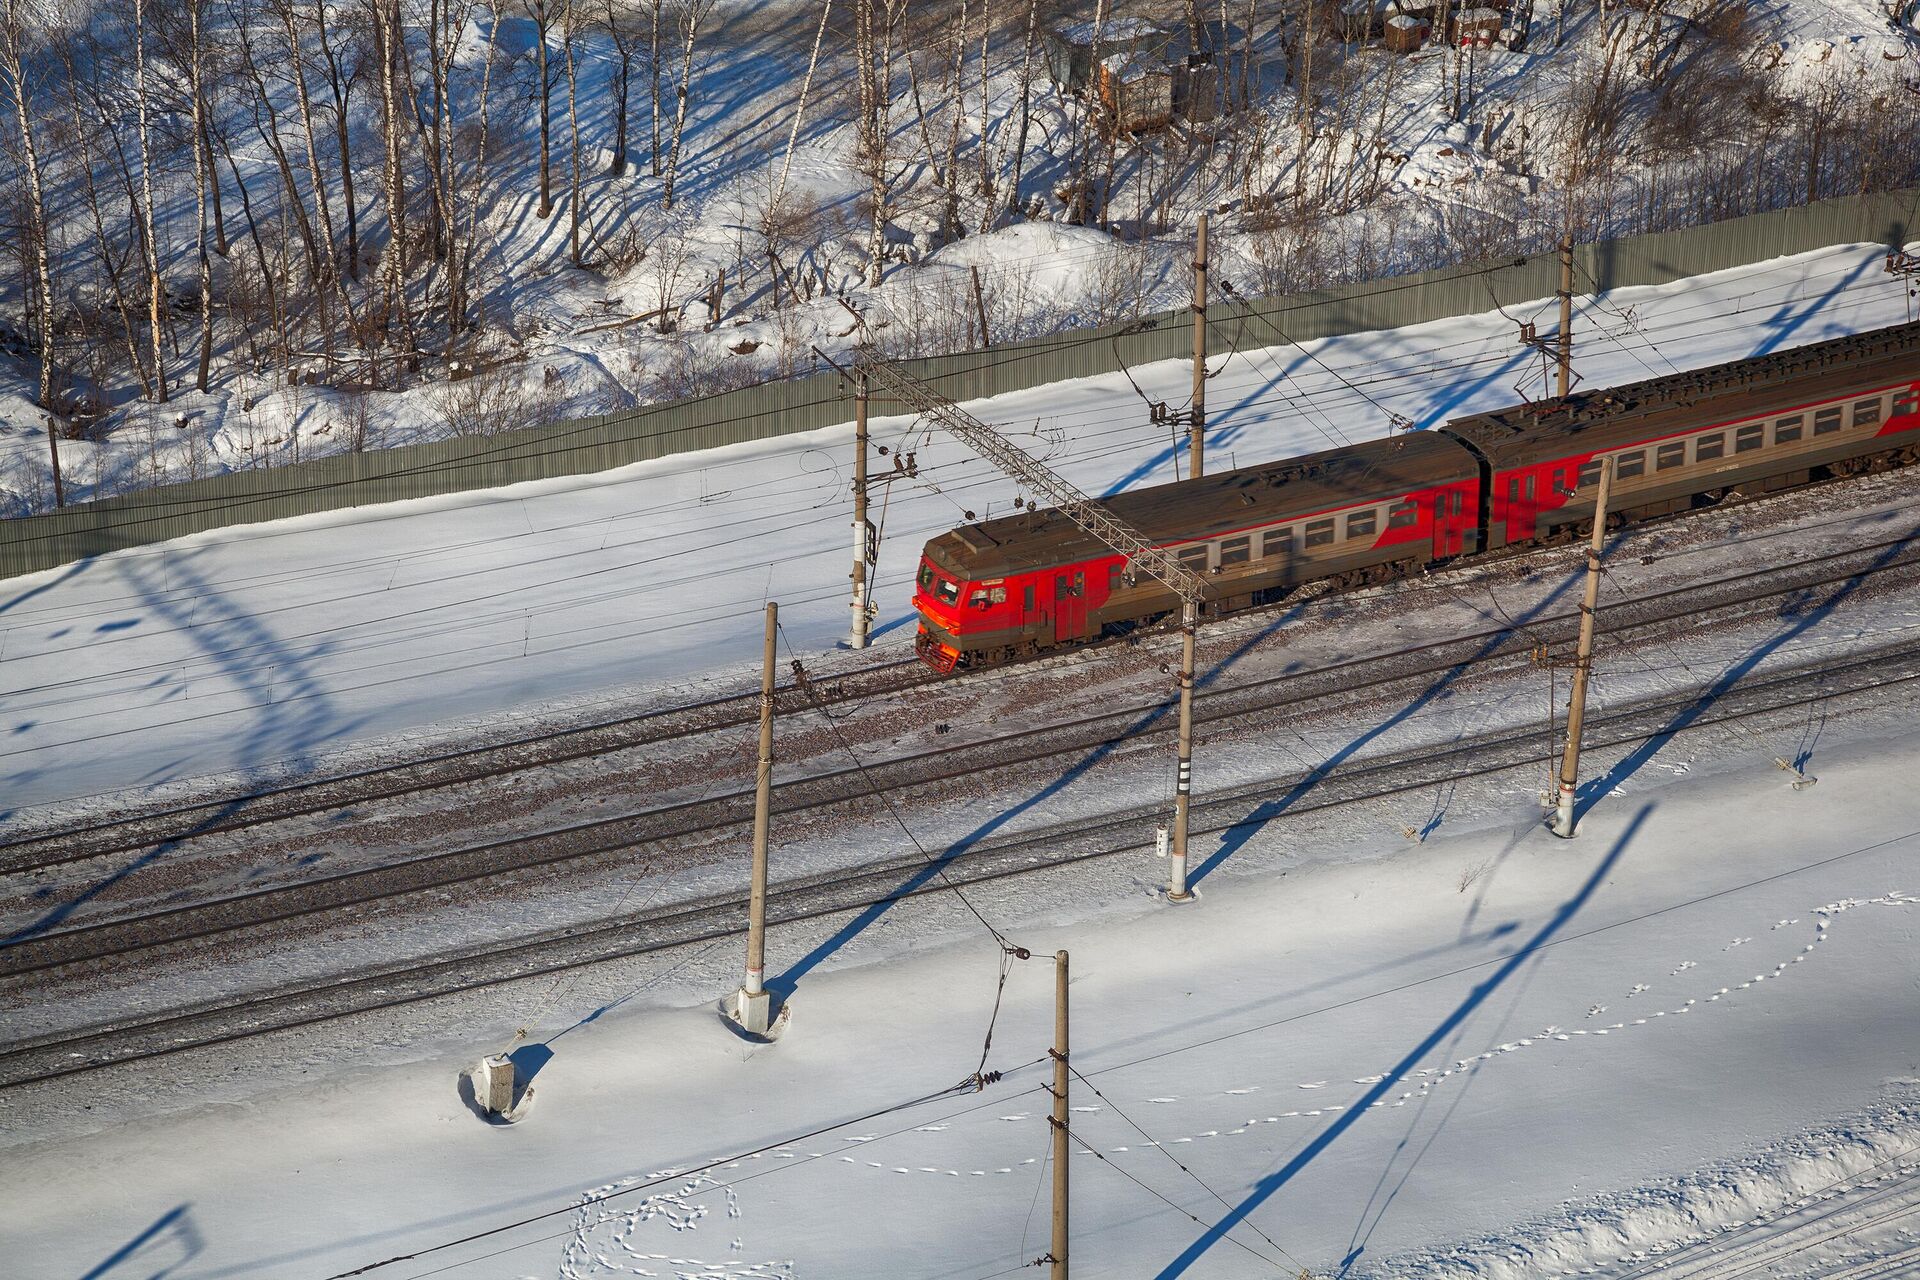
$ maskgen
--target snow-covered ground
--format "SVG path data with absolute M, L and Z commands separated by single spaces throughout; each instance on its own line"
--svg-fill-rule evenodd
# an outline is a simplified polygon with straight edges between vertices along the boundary
M 585 994 L 573 982 L 530 984 L 473 1025 L 474 1053 L 506 1039 L 518 1018 L 545 1047 L 530 1116 L 508 1130 L 482 1124 L 458 1097 L 459 1048 L 443 1044 L 407 1066 L 371 1066 L 394 1053 L 383 1025 L 324 1036 L 264 1095 L 221 1082 L 238 1061 L 211 1054 L 139 1084 L 173 1114 L 130 1116 L 124 1094 L 97 1096 L 101 1121 L 69 1101 L 63 1136 L 13 1148 L 1 1173 L 12 1274 L 140 1277 L 327 1276 L 527 1219 L 527 1225 L 375 1271 L 397 1276 L 980 1277 L 1017 1272 L 1048 1249 L 1045 1051 L 1052 1037 L 1052 951 L 1071 952 L 1074 1133 L 1100 1154 L 1073 1156 L 1073 1261 L 1078 1275 L 1625 1276 L 1831 1275 L 1845 1258 L 1911 1247 L 1920 1143 L 1913 855 L 1920 837 L 1920 797 L 1885 782 L 1920 766 L 1912 740 L 1856 743 L 1822 755 L 1818 788 L 1797 793 L 1764 761 L 1692 776 L 1595 809 L 1575 843 L 1552 840 L 1518 803 L 1495 828 L 1410 848 L 1396 837 L 1359 838 L 1353 863 L 1302 867 L 1278 826 L 1256 838 L 1291 874 L 1219 878 L 1193 908 L 1170 908 L 1136 892 L 1095 915 L 1070 881 L 978 893 L 975 904 L 1037 958 L 1012 964 L 985 1065 L 1009 1074 L 987 1090 L 901 1107 L 977 1069 L 1001 964 L 994 942 L 948 901 L 930 950 L 919 919 L 894 922 L 803 983 L 786 1036 L 758 1049 L 724 1031 L 708 1003 L 732 958 L 639 976 L 622 995 Z M 774 932 L 769 962 L 790 964 L 815 938 L 802 927 Z M 38 1097 L 15 1103 L 16 1137 L 44 1125 Z M 1713 1270 L 1668 1270 L 1666 1253 Z M 572 1210 L 587 1192 L 616 1198 Z
M 1011 962 L 951 894 L 774 931 L 769 965 L 803 976 L 781 1041 L 754 1048 L 721 1027 L 712 1002 L 738 978 L 730 941 L 11 1094 L 0 1140 L 6 1269 L 28 1277 L 325 1277 L 407 1253 L 375 1276 L 980 1277 L 1019 1273 L 1047 1249 L 1045 1077 L 1056 948 L 1072 952 L 1074 1131 L 1073 1258 L 1080 1275 L 1445 1277 L 1844 1276 L 1913 1248 L 1920 1203 L 1920 1010 L 1912 859 L 1920 829 L 1910 694 L 1890 690 L 1882 704 L 1808 728 L 1814 788 L 1791 790 L 1768 735 L 1711 734 L 1659 755 L 1593 808 L 1571 844 L 1541 832 L 1531 778 L 1461 789 L 1436 835 L 1414 842 L 1379 814 L 1257 823 L 1205 875 L 1192 908 L 1158 901 L 1151 855 L 970 889 L 971 905 L 1035 959 Z M 498 731 L 513 722 L 752 679 L 761 600 L 779 598 L 795 653 L 816 659 L 843 631 L 848 428 L 578 479 L 209 534 L 8 583 L 0 598 L 7 807 L 98 807 L 98 793 L 184 790 L 209 771 L 294 769 L 343 754 Z M 1389 411 L 1424 424 L 1511 398 L 1530 368 L 1506 318 L 1492 315 L 1228 358 L 1209 397 L 1214 459 L 1244 462 L 1384 433 Z M 1579 317 L 1578 369 L 1595 386 L 1906 319 L 1906 297 L 1870 247 L 1854 246 L 1593 302 Z M 974 405 L 1091 491 L 1168 477 L 1180 444 L 1150 425 L 1125 380 L 1096 379 Z M 904 651 L 908 582 L 921 538 L 1015 495 L 952 443 L 892 421 L 879 438 L 917 452 L 921 475 L 890 494 L 881 584 L 886 653 Z M 519 1126 L 489 1127 L 462 1100 L 458 1071 L 519 1029 L 537 1099 Z M 1134 372 L 1147 394 L 1177 397 L 1186 370 L 1174 364 Z M 913 1105 L 985 1066 L 1004 1081 Z M 1897 601 L 1861 632 L 1902 625 Z M 1471 720 L 1472 694 L 1435 713 Z
M 12 580 L 0 587 L 0 819 L 37 804 L 135 787 L 144 792 L 212 772 L 310 766 L 358 744 L 404 736 L 452 742 L 558 705 L 604 707 L 668 687 L 736 687 L 757 666 L 762 602 L 776 600 L 798 656 L 831 650 L 848 625 L 851 424 L 776 440 L 676 456 L 597 475 L 223 530 Z M 1216 466 L 1251 463 L 1387 434 L 1394 413 L 1429 427 L 1458 414 L 1513 402 L 1521 385 L 1541 386 L 1537 357 L 1516 343 L 1513 319 L 1543 318 L 1549 302 L 1398 330 L 1234 353 L 1219 362 L 1209 392 L 1209 452 Z M 1855 245 L 1584 302 L 1576 315 L 1576 367 L 1588 387 L 1606 386 L 1908 319 L 1905 285 L 1882 271 L 1882 250 Z M 971 406 L 1088 492 L 1174 479 L 1185 445 L 1154 425 L 1127 377 L 1111 375 L 997 398 Z M 1009 509 L 1015 487 L 948 437 L 898 419 L 874 423 L 876 443 L 915 454 L 921 478 L 894 481 L 875 511 L 884 533 L 876 591 L 878 652 L 901 654 L 912 638 L 911 580 L 924 539 L 965 519 Z M 1132 371 L 1146 396 L 1182 403 L 1191 371 L 1177 360 Z

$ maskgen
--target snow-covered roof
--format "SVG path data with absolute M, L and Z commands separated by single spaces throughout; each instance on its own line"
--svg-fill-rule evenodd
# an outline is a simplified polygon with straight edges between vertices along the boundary
M 1055 34 L 1069 43 L 1080 45 L 1091 45 L 1097 37 L 1102 42 L 1116 42 L 1170 35 L 1169 30 L 1147 19 L 1130 17 L 1108 18 L 1104 23 L 1089 21 L 1056 28 Z

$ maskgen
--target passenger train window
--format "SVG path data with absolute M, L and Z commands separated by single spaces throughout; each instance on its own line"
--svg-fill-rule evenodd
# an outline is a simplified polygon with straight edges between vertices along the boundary
M 1725 446 L 1724 434 L 1715 433 L 1696 438 L 1695 455 L 1697 461 L 1721 458 L 1724 454 Z
M 1684 442 L 1674 442 L 1658 446 L 1656 453 L 1656 466 L 1660 471 L 1684 466 L 1686 458 L 1686 447 Z
M 1034 610 L 1034 589 L 1032 585 L 1027 585 L 1023 591 L 1023 608 L 1025 612 L 1030 613 Z
M 1753 451 L 1764 446 L 1765 424 L 1752 424 L 1737 428 L 1735 435 L 1735 452 Z
M 1403 528 L 1413 526 L 1418 520 L 1418 507 L 1414 501 L 1409 500 L 1390 507 L 1388 515 L 1388 524 L 1390 528 Z
M 1269 557 L 1287 555 L 1291 554 L 1292 534 L 1291 527 L 1267 531 L 1264 536 L 1262 550 L 1263 557 Z
M 1804 415 L 1795 415 L 1779 419 L 1775 424 L 1774 438 L 1775 444 L 1784 444 L 1799 440 L 1803 434 Z
M 1597 486 L 1603 465 L 1600 460 L 1596 459 L 1583 464 L 1580 468 L 1578 476 L 1578 487 L 1582 489 Z
M 1182 566 L 1194 572 L 1204 573 L 1208 569 L 1209 557 L 1209 548 L 1205 543 L 1178 548 L 1177 556 Z
M 1080 598 L 1084 595 L 1084 571 L 1075 571 L 1070 577 L 1063 573 L 1055 578 L 1055 599 Z
M 1877 424 L 1881 418 L 1881 400 L 1875 399 L 1857 401 L 1853 407 L 1853 424 L 1857 426 Z
M 1463 513 L 1465 504 L 1465 492 L 1457 489 L 1452 496 L 1452 513 L 1457 516 Z
M 1334 540 L 1334 521 L 1330 518 L 1308 521 L 1305 526 L 1304 544 L 1309 548 L 1330 545 Z
M 1817 411 L 1814 416 L 1813 431 L 1814 435 L 1827 434 L 1837 431 L 1841 428 L 1842 411 L 1838 406 Z
M 1520 488 L 1520 482 L 1518 477 L 1511 477 L 1508 483 L 1508 492 L 1507 497 L 1509 502 L 1517 502 L 1519 498 Z
M 1377 532 L 1377 510 L 1369 510 L 1362 512 L 1356 512 L 1346 517 L 1346 534 L 1348 538 L 1371 536 Z
M 1892 411 L 1894 416 L 1902 416 L 1914 413 L 1920 406 L 1920 393 L 1910 390 L 1896 393 Z
M 1644 451 L 1634 451 L 1616 456 L 1615 464 L 1615 479 L 1623 479 L 1637 477 L 1645 474 L 1646 456 Z
M 1237 537 L 1224 539 L 1220 545 L 1219 564 L 1223 566 L 1247 563 L 1250 557 L 1250 536 L 1244 535 Z

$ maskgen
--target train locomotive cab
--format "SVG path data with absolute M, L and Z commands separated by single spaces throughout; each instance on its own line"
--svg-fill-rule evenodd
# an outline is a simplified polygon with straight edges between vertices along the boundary
M 940 562 L 932 545 L 920 563 L 913 604 L 920 617 L 915 650 L 922 661 L 946 674 L 963 664 L 970 654 L 993 646 L 1022 625 L 1010 598 L 1006 578 L 974 580 Z

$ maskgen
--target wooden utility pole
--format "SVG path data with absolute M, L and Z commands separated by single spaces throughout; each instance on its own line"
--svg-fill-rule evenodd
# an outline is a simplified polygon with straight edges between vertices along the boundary
M 733 1014 L 742 1029 L 752 1035 L 765 1035 L 770 1028 L 771 996 L 764 988 L 764 949 L 772 772 L 775 671 L 778 604 L 770 602 L 766 605 L 759 733 L 759 752 L 752 848 L 752 864 L 745 982 L 735 997 Z
M 972 290 L 979 323 L 979 345 L 983 347 L 991 345 L 987 313 L 984 302 L 984 296 L 979 267 L 973 264 L 970 268 Z
M 1588 555 L 1587 576 L 1582 606 L 1573 685 L 1568 717 L 1566 743 L 1560 775 L 1557 807 L 1552 829 L 1555 835 L 1570 839 L 1574 834 L 1574 806 L 1583 720 L 1588 684 L 1592 663 L 1592 650 L 1607 513 L 1613 469 L 1613 459 L 1607 458 L 1602 463 Z
M 1573 267 L 1573 235 L 1569 231 L 1560 242 L 1561 284 L 1559 292 L 1559 328 L 1557 340 L 1557 397 L 1564 402 L 1570 394 L 1571 386 Z
M 1189 902 L 1193 896 L 1187 884 L 1187 858 L 1192 766 L 1192 712 L 1195 660 L 1195 638 L 1198 608 L 1197 601 L 1189 599 L 1182 606 L 1182 654 L 1178 677 L 1179 702 L 1177 780 L 1167 896 L 1173 902 Z
M 1206 354 L 1206 306 L 1208 255 L 1207 243 L 1208 217 L 1204 210 L 1199 216 L 1193 265 L 1194 275 L 1193 326 L 1194 337 L 1193 375 L 1189 424 L 1190 476 L 1196 479 L 1204 475 L 1204 457 Z
M 852 572 L 852 619 L 849 647 L 857 650 L 867 648 L 872 612 L 870 601 L 869 566 L 875 558 L 875 538 L 868 516 L 867 477 L 869 390 L 866 374 L 856 374 L 856 442 L 853 484 L 853 511 L 854 551 Z
M 1056 953 L 1056 992 L 1055 1045 L 1050 1054 L 1054 1062 L 1053 1106 L 1051 1115 L 1053 1172 L 1052 1187 L 1052 1229 L 1049 1256 L 1052 1280 L 1068 1280 L 1069 1187 L 1069 1093 L 1068 953 L 1062 949 Z

